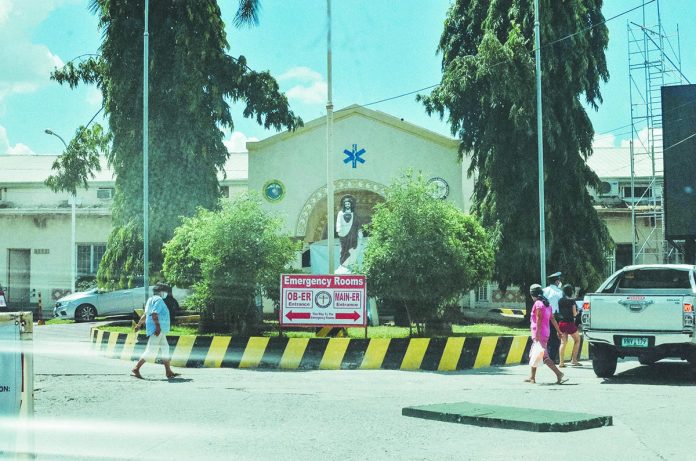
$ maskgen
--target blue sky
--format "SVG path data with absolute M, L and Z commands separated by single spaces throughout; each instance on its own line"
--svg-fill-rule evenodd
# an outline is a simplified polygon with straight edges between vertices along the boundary
M 0 0 L 0 154 L 61 154 L 62 146 L 59 140 L 43 132 L 48 127 L 68 140 L 79 125 L 87 123 L 101 106 L 101 98 L 97 89 L 86 86 L 73 90 L 50 81 L 48 75 L 53 68 L 81 55 L 98 52 L 101 34 L 97 27 L 97 18 L 88 11 L 88 0 Z M 435 52 L 450 0 L 333 0 L 333 95 L 336 110 L 351 104 L 366 104 L 436 84 L 440 79 L 440 58 Z M 259 27 L 236 29 L 231 26 L 237 0 L 220 0 L 232 56 L 245 55 L 251 68 L 271 71 L 289 98 L 293 109 L 307 122 L 325 114 L 326 71 L 326 45 L 325 0 L 263 0 Z M 603 88 L 604 105 L 591 115 L 597 134 L 630 124 L 627 49 L 627 21 L 642 22 L 642 13 L 638 10 L 609 22 L 610 42 L 607 54 L 611 79 Z M 660 0 L 663 27 L 672 35 L 679 24 L 684 75 L 696 83 L 696 17 L 693 0 Z M 436 117 L 428 117 L 413 95 L 369 106 L 443 134 L 449 134 L 449 128 Z M 246 138 L 262 139 L 274 134 L 243 118 L 240 108 L 234 110 L 235 133 L 226 133 L 228 148 L 238 151 Z M 604 15 L 608 18 L 641 4 L 643 0 L 605 0 Z M 597 139 L 601 145 L 617 145 L 631 136 L 626 128 Z M 656 23 L 654 2 L 648 8 L 648 23 Z

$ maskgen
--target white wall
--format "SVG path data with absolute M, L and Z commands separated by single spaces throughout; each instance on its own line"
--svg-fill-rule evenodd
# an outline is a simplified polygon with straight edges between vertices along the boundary
M 443 137 L 439 141 L 421 135 L 417 132 L 398 128 L 381 120 L 358 113 L 354 113 L 349 116 L 336 119 L 334 127 L 334 137 L 333 174 L 334 180 L 365 180 L 387 186 L 408 167 L 423 172 L 426 178 L 437 176 L 444 178 L 448 183 L 450 188 L 448 200 L 465 209 L 462 187 L 462 167 L 457 158 L 456 142 Z M 273 137 L 263 142 L 249 144 L 249 189 L 260 194 L 265 183 L 272 179 L 280 180 L 285 186 L 286 192 L 284 199 L 276 203 L 264 202 L 267 209 L 283 217 L 288 232 L 295 235 L 298 217 L 308 198 L 315 192 L 326 185 L 326 134 L 325 125 L 310 127 L 276 141 Z M 354 169 L 351 164 L 344 164 L 344 149 L 351 150 L 353 144 L 367 152 L 361 157 L 366 161 Z M 467 200 L 472 189 L 468 188 Z
M 9 249 L 31 249 L 31 283 L 30 287 L 42 295 L 44 308 L 52 304 L 54 290 L 70 290 L 71 286 L 70 270 L 71 266 L 70 246 L 71 240 L 71 216 L 68 208 L 61 214 L 49 213 L 24 216 L 7 214 L 7 210 L 0 210 L 0 282 L 4 287 L 8 287 L 8 257 Z M 104 209 L 100 213 L 92 210 L 79 210 L 76 219 L 76 243 L 106 243 L 111 227 L 111 218 Z M 35 254 L 35 250 L 48 250 L 48 254 Z M 36 304 L 38 297 L 34 297 L 31 301 Z

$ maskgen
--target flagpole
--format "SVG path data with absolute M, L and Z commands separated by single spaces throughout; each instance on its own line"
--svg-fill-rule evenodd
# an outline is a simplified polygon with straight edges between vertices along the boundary
M 327 150 L 326 154 L 327 180 L 327 238 L 328 260 L 328 273 L 333 274 L 335 269 L 334 244 L 335 223 L 334 220 L 334 190 L 332 176 L 333 131 L 333 114 L 332 91 L 332 64 L 331 41 L 331 0 L 327 0 L 327 101 L 326 107 L 327 137 Z
M 546 279 L 546 260 L 545 233 L 544 170 L 543 135 L 542 100 L 540 42 L 539 1 L 535 0 L 534 8 L 535 20 L 534 24 L 535 36 L 535 50 L 536 84 L 537 116 L 538 169 L 538 190 L 539 212 L 539 236 L 540 278 L 542 285 L 545 285 Z
M 144 21 L 144 30 L 143 41 L 144 45 L 143 54 L 143 157 L 143 278 L 145 301 L 146 303 L 148 297 L 149 281 L 149 157 L 148 142 L 149 132 L 148 127 L 149 109 L 148 105 L 149 87 L 149 34 L 148 30 L 149 14 L 149 0 L 145 0 Z

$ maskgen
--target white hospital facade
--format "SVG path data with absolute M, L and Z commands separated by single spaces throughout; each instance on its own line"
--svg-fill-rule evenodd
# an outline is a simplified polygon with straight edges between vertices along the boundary
M 68 193 L 53 193 L 44 185 L 56 156 L 39 155 L 31 156 L 0 156 L 0 284 L 15 307 L 36 305 L 40 294 L 45 309 L 71 288 L 71 251 L 77 255 L 77 277 L 95 275 L 112 226 L 110 210 L 114 191 L 114 178 L 105 161 L 87 189 L 79 189 L 77 195 L 75 248 L 71 244 L 71 210 Z M 444 198 L 464 210 L 469 210 L 474 179 L 466 176 L 467 161 L 458 162 L 458 141 L 414 125 L 390 115 L 358 106 L 351 106 L 334 113 L 334 132 L 333 173 L 336 205 L 344 194 L 350 194 L 357 198 L 359 221 L 369 222 L 374 206 L 383 200 L 385 188 L 408 168 L 421 173 L 429 180 L 437 183 Z M 326 127 L 324 118 L 318 118 L 294 132 L 284 132 L 260 141 L 247 143 L 248 152 L 232 153 L 219 180 L 224 197 L 231 197 L 247 190 L 263 195 L 264 208 L 281 217 L 288 233 L 303 242 L 303 250 L 297 261 L 309 271 L 309 248 L 326 248 Z M 603 195 L 597 198 L 598 210 L 617 246 L 615 257 L 609 258 L 610 264 L 621 266 L 629 263 L 632 240 L 631 212 L 625 205 L 630 199 L 630 174 L 628 150 L 621 148 L 595 149 L 590 165 L 607 184 Z M 521 301 L 515 293 L 502 294 L 492 283 L 472 293 L 467 304 L 485 307 L 515 304 Z M 650 178 L 638 170 L 635 187 L 650 187 Z M 651 194 L 662 195 L 659 183 Z

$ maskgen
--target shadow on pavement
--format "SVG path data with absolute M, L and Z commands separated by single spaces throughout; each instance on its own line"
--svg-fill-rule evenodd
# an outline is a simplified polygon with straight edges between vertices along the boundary
M 475 368 L 470 368 L 453 371 L 423 370 L 415 370 L 415 372 L 422 373 L 432 373 L 446 376 L 467 375 L 510 375 L 509 366 L 490 366 L 491 367 Z M 514 366 L 518 364 L 514 364 L 510 366 Z
M 191 378 L 174 377 L 176 378 L 165 379 L 167 378 L 161 380 L 164 381 L 166 381 L 173 384 L 176 383 L 184 383 L 191 382 L 194 380 Z
M 686 362 L 659 362 L 648 366 L 640 366 L 617 374 L 611 378 L 605 379 L 602 384 L 633 384 L 656 385 L 685 386 L 692 386 L 696 385 L 696 367 Z

